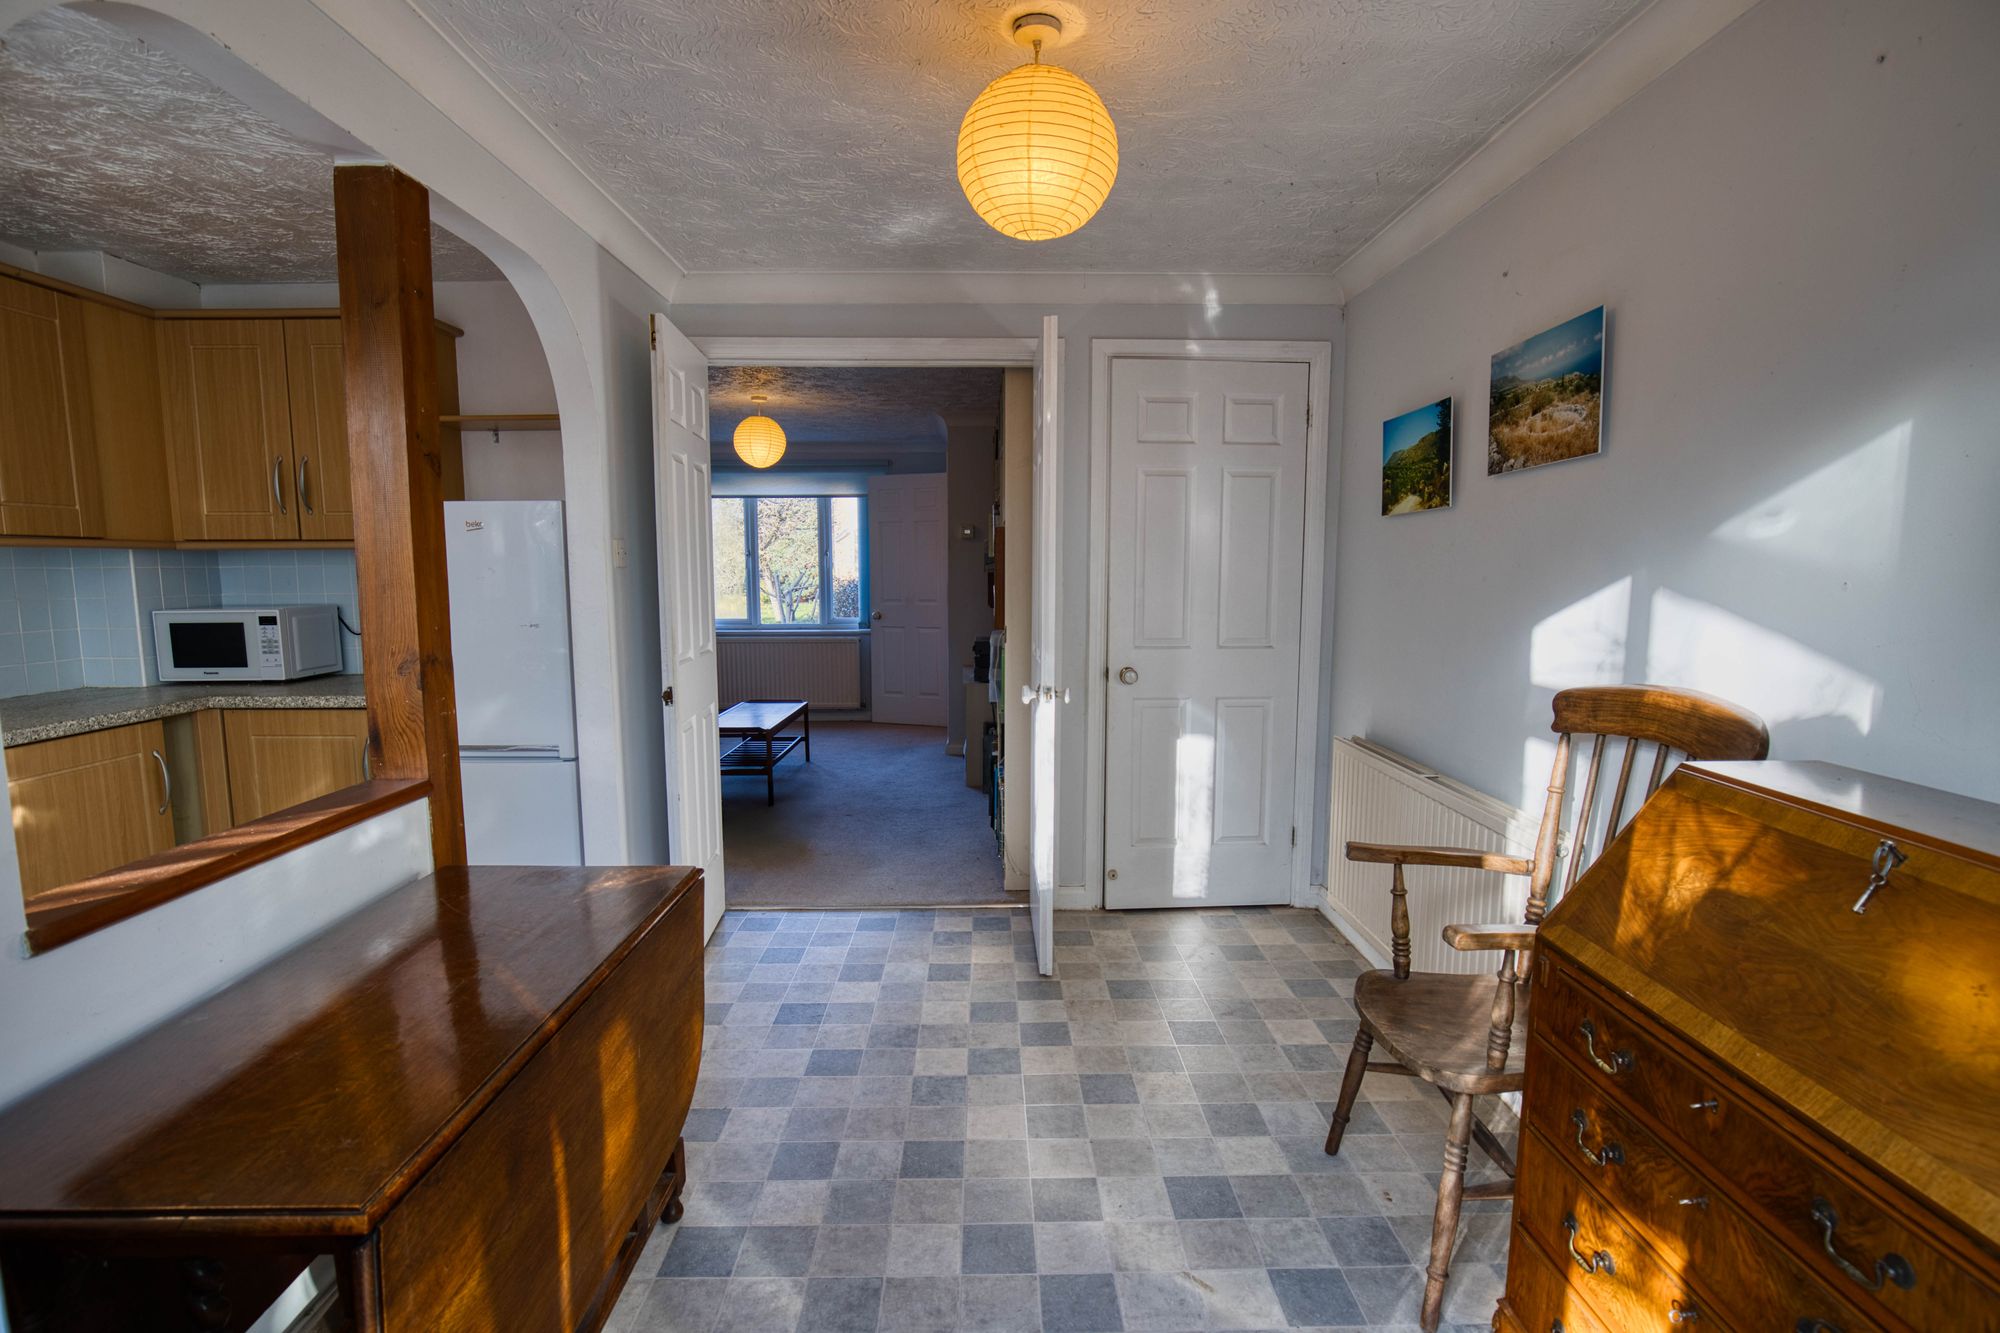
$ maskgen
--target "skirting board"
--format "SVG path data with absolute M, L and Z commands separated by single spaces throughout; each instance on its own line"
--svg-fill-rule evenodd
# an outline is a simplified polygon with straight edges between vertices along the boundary
M 1059 885 L 1056 890 L 1055 907 L 1057 911 L 1096 911 L 1103 905 L 1086 885 Z
M 1390 966 L 1388 958 L 1384 956 L 1368 941 L 1366 932 L 1349 923 L 1331 897 L 1325 885 L 1315 885 L 1314 889 L 1318 910 L 1343 938 L 1374 968 L 1385 969 Z

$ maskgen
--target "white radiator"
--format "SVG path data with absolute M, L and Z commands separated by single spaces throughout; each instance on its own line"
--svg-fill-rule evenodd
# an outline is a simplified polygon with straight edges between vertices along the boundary
M 1391 867 L 1346 861 L 1344 851 L 1347 841 L 1460 847 L 1530 856 L 1539 821 L 1514 807 L 1429 770 L 1392 751 L 1359 738 L 1339 738 L 1333 744 L 1327 880 L 1327 902 L 1341 930 L 1377 966 L 1388 967 L 1390 952 Z M 1500 923 L 1520 920 L 1527 896 L 1527 879 L 1469 870 L 1413 867 L 1406 870 L 1414 971 L 1481 972 L 1497 968 L 1497 957 L 1487 953 L 1460 953 L 1441 942 L 1442 927 L 1454 923 Z
M 717 664 L 720 705 L 725 708 L 743 700 L 803 699 L 816 708 L 853 709 L 861 708 L 861 646 L 858 636 L 760 634 L 718 636 Z

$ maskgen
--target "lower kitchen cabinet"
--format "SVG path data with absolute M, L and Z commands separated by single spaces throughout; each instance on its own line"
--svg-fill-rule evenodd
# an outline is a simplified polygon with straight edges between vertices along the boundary
M 231 816 L 239 825 L 366 780 L 367 715 L 365 709 L 227 709 L 222 715 Z
M 170 849 L 175 841 L 163 724 L 155 721 L 12 747 L 7 753 L 8 784 L 24 897 L 31 901 L 41 893 Z

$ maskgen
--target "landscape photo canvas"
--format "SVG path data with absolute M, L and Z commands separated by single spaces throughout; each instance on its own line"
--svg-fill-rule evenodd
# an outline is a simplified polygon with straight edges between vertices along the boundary
M 1384 422 L 1383 434 L 1382 515 L 1393 515 L 1451 506 L 1452 404 L 1448 397 Z
M 1595 454 L 1600 451 L 1604 363 L 1605 310 L 1601 306 L 1533 336 L 1493 356 L 1491 371 L 1488 472 L 1498 474 Z

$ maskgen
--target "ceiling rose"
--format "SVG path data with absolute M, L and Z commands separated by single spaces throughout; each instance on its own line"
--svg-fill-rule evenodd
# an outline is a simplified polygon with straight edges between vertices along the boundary
M 1015 40 L 1033 48 L 1035 60 L 996 79 L 975 100 L 962 120 L 957 149 L 958 177 L 967 198 L 981 218 L 1003 234 L 1022 241 L 1047 241 L 1074 232 L 1090 220 L 1110 193 L 1118 171 L 1118 146 L 1115 126 L 1102 100 L 1086 81 L 1067 70 L 1041 62 L 1041 47 L 1060 38 L 1061 20 L 1046 14 L 1025 14 L 1013 22 Z

